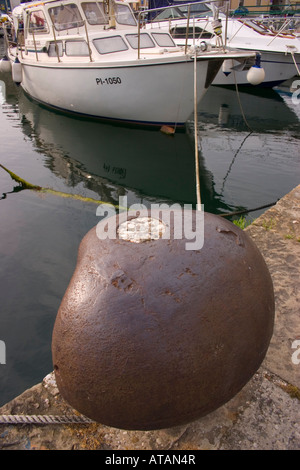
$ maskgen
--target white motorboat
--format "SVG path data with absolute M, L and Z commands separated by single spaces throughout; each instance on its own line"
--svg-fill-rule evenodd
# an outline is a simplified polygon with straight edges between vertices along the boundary
M 163 31 L 169 31 L 177 45 L 184 45 L 188 40 L 188 44 L 196 43 L 215 45 L 221 42 L 226 46 L 243 51 L 254 50 L 260 54 L 260 64 L 265 73 L 264 79 L 259 85 L 273 87 L 299 74 L 300 62 L 300 38 L 294 33 L 282 31 L 275 31 L 265 25 L 262 20 L 251 18 L 226 18 L 226 2 L 218 2 L 225 5 L 219 9 L 206 3 L 185 3 L 168 0 L 168 4 L 173 3 L 172 8 L 165 9 L 162 7 L 154 19 L 145 26 L 150 31 L 152 27 L 159 28 Z M 249 66 L 239 64 L 229 59 L 223 65 L 213 82 L 213 85 L 249 85 L 249 80 L 247 76 Z M 152 5 L 156 4 L 155 0 Z
M 201 51 L 200 48 L 184 49 L 177 47 L 170 34 L 161 30 L 141 31 L 131 8 L 126 2 L 112 0 L 109 4 L 105 1 L 65 0 L 46 0 L 42 2 L 21 4 L 13 10 L 13 19 L 15 27 L 15 43 L 8 46 L 8 56 L 11 62 L 14 81 L 19 82 L 26 93 L 39 102 L 63 111 L 80 114 L 85 116 L 150 125 L 170 125 L 183 126 L 193 111 L 195 99 L 199 101 L 211 83 L 224 60 L 233 58 L 243 62 L 245 58 L 254 56 L 253 52 L 232 51 L 217 47 L 210 51 Z

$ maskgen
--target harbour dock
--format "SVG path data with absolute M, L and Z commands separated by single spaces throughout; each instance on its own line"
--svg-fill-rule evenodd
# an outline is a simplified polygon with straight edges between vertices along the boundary
M 93 422 L 86 421 L 63 400 L 56 386 L 54 375 L 51 371 L 42 382 L 25 391 L 19 396 L 0 408 L 1 421 L 0 428 L 0 449 L 5 450 L 143 450 L 162 451 L 185 450 L 191 452 L 201 450 L 300 450 L 300 294 L 299 290 L 300 268 L 300 184 L 264 213 L 245 229 L 257 245 L 265 259 L 273 281 L 275 297 L 275 319 L 274 332 L 266 357 L 258 371 L 240 392 L 226 404 L 203 418 L 185 425 L 156 431 L 129 431 L 112 428 Z

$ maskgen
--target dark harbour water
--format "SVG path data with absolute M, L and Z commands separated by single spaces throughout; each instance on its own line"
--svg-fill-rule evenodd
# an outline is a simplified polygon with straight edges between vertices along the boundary
M 12 82 L 9 76 L 0 73 L 0 163 L 29 182 L 56 190 L 117 204 L 119 196 L 127 196 L 129 204 L 142 203 L 149 207 L 151 203 L 196 203 L 193 122 L 188 123 L 187 131 L 171 137 L 156 131 L 128 128 L 75 118 L 54 112 L 40 106 L 28 99 Z M 0 364 L 0 406 L 40 381 L 52 370 L 51 349 L 51 335 L 57 311 L 76 264 L 77 250 L 81 239 L 99 220 L 96 214 L 97 204 L 24 190 L 19 191 L 18 184 L 0 167 L 0 250 L 1 254 L 0 275 L 0 340 L 5 343 L 6 364 Z M 202 203 L 207 212 L 218 213 L 252 209 L 274 202 L 299 184 L 300 174 L 299 140 L 300 120 L 300 104 L 294 104 L 288 87 L 276 90 L 240 90 L 239 95 L 250 131 L 243 118 L 235 90 L 211 87 L 199 108 L 199 149 Z M 247 219 L 251 220 L 261 214 L 263 210 L 246 213 Z M 4 53 L 3 43 L 0 42 L 0 56 Z

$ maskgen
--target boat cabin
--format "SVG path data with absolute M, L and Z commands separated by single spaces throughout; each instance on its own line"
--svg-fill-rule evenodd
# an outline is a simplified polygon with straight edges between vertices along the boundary
M 14 10 L 14 22 L 16 33 L 15 39 L 26 55 L 34 54 L 38 61 L 38 55 L 43 54 L 43 60 L 46 52 L 49 58 L 54 57 L 60 60 L 63 56 L 67 59 L 74 57 L 87 58 L 92 61 L 92 56 L 99 58 L 98 54 L 102 55 L 140 49 L 177 48 L 170 34 L 164 31 L 155 31 L 139 33 L 138 24 L 132 10 L 128 4 L 118 1 L 113 1 L 109 3 L 105 1 L 82 1 L 78 0 L 58 1 L 49 1 L 30 3 L 21 5 Z

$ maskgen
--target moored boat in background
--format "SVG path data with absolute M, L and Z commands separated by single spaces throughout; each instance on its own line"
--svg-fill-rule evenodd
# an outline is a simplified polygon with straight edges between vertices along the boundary
M 242 18 L 228 17 L 227 12 L 228 2 L 218 2 L 218 6 L 204 2 L 200 4 L 196 2 L 185 2 L 168 0 L 168 3 L 160 1 L 160 5 L 172 4 L 171 8 L 161 7 L 157 15 L 146 25 L 146 29 L 159 28 L 163 31 L 169 31 L 177 45 L 185 45 L 187 38 L 189 44 L 200 44 L 210 46 L 214 46 L 221 43 L 225 46 L 243 51 L 256 50 L 260 55 L 260 63 L 265 72 L 264 80 L 259 85 L 273 87 L 299 74 L 300 60 L 300 39 L 297 34 L 289 31 L 275 31 L 269 27 L 259 18 Z M 247 75 L 251 64 L 242 64 L 228 59 L 213 81 L 213 85 L 250 85 Z M 153 7 L 157 4 L 155 0 L 150 0 Z
M 156 30 L 146 31 L 140 28 L 129 5 L 122 1 L 112 1 L 108 4 L 102 1 L 66 0 L 61 1 L 47 0 L 43 2 L 21 4 L 13 10 L 14 32 L 14 42 L 9 42 L 8 55 L 12 65 L 13 78 L 33 99 L 62 111 L 79 114 L 90 117 L 129 122 L 134 124 L 183 126 L 193 110 L 195 98 L 199 102 L 225 60 L 234 58 L 241 64 L 247 59 L 252 59 L 256 56 L 253 51 L 240 51 L 228 50 L 223 47 L 215 47 L 208 51 L 200 48 L 181 48 L 176 45 L 168 31 Z

